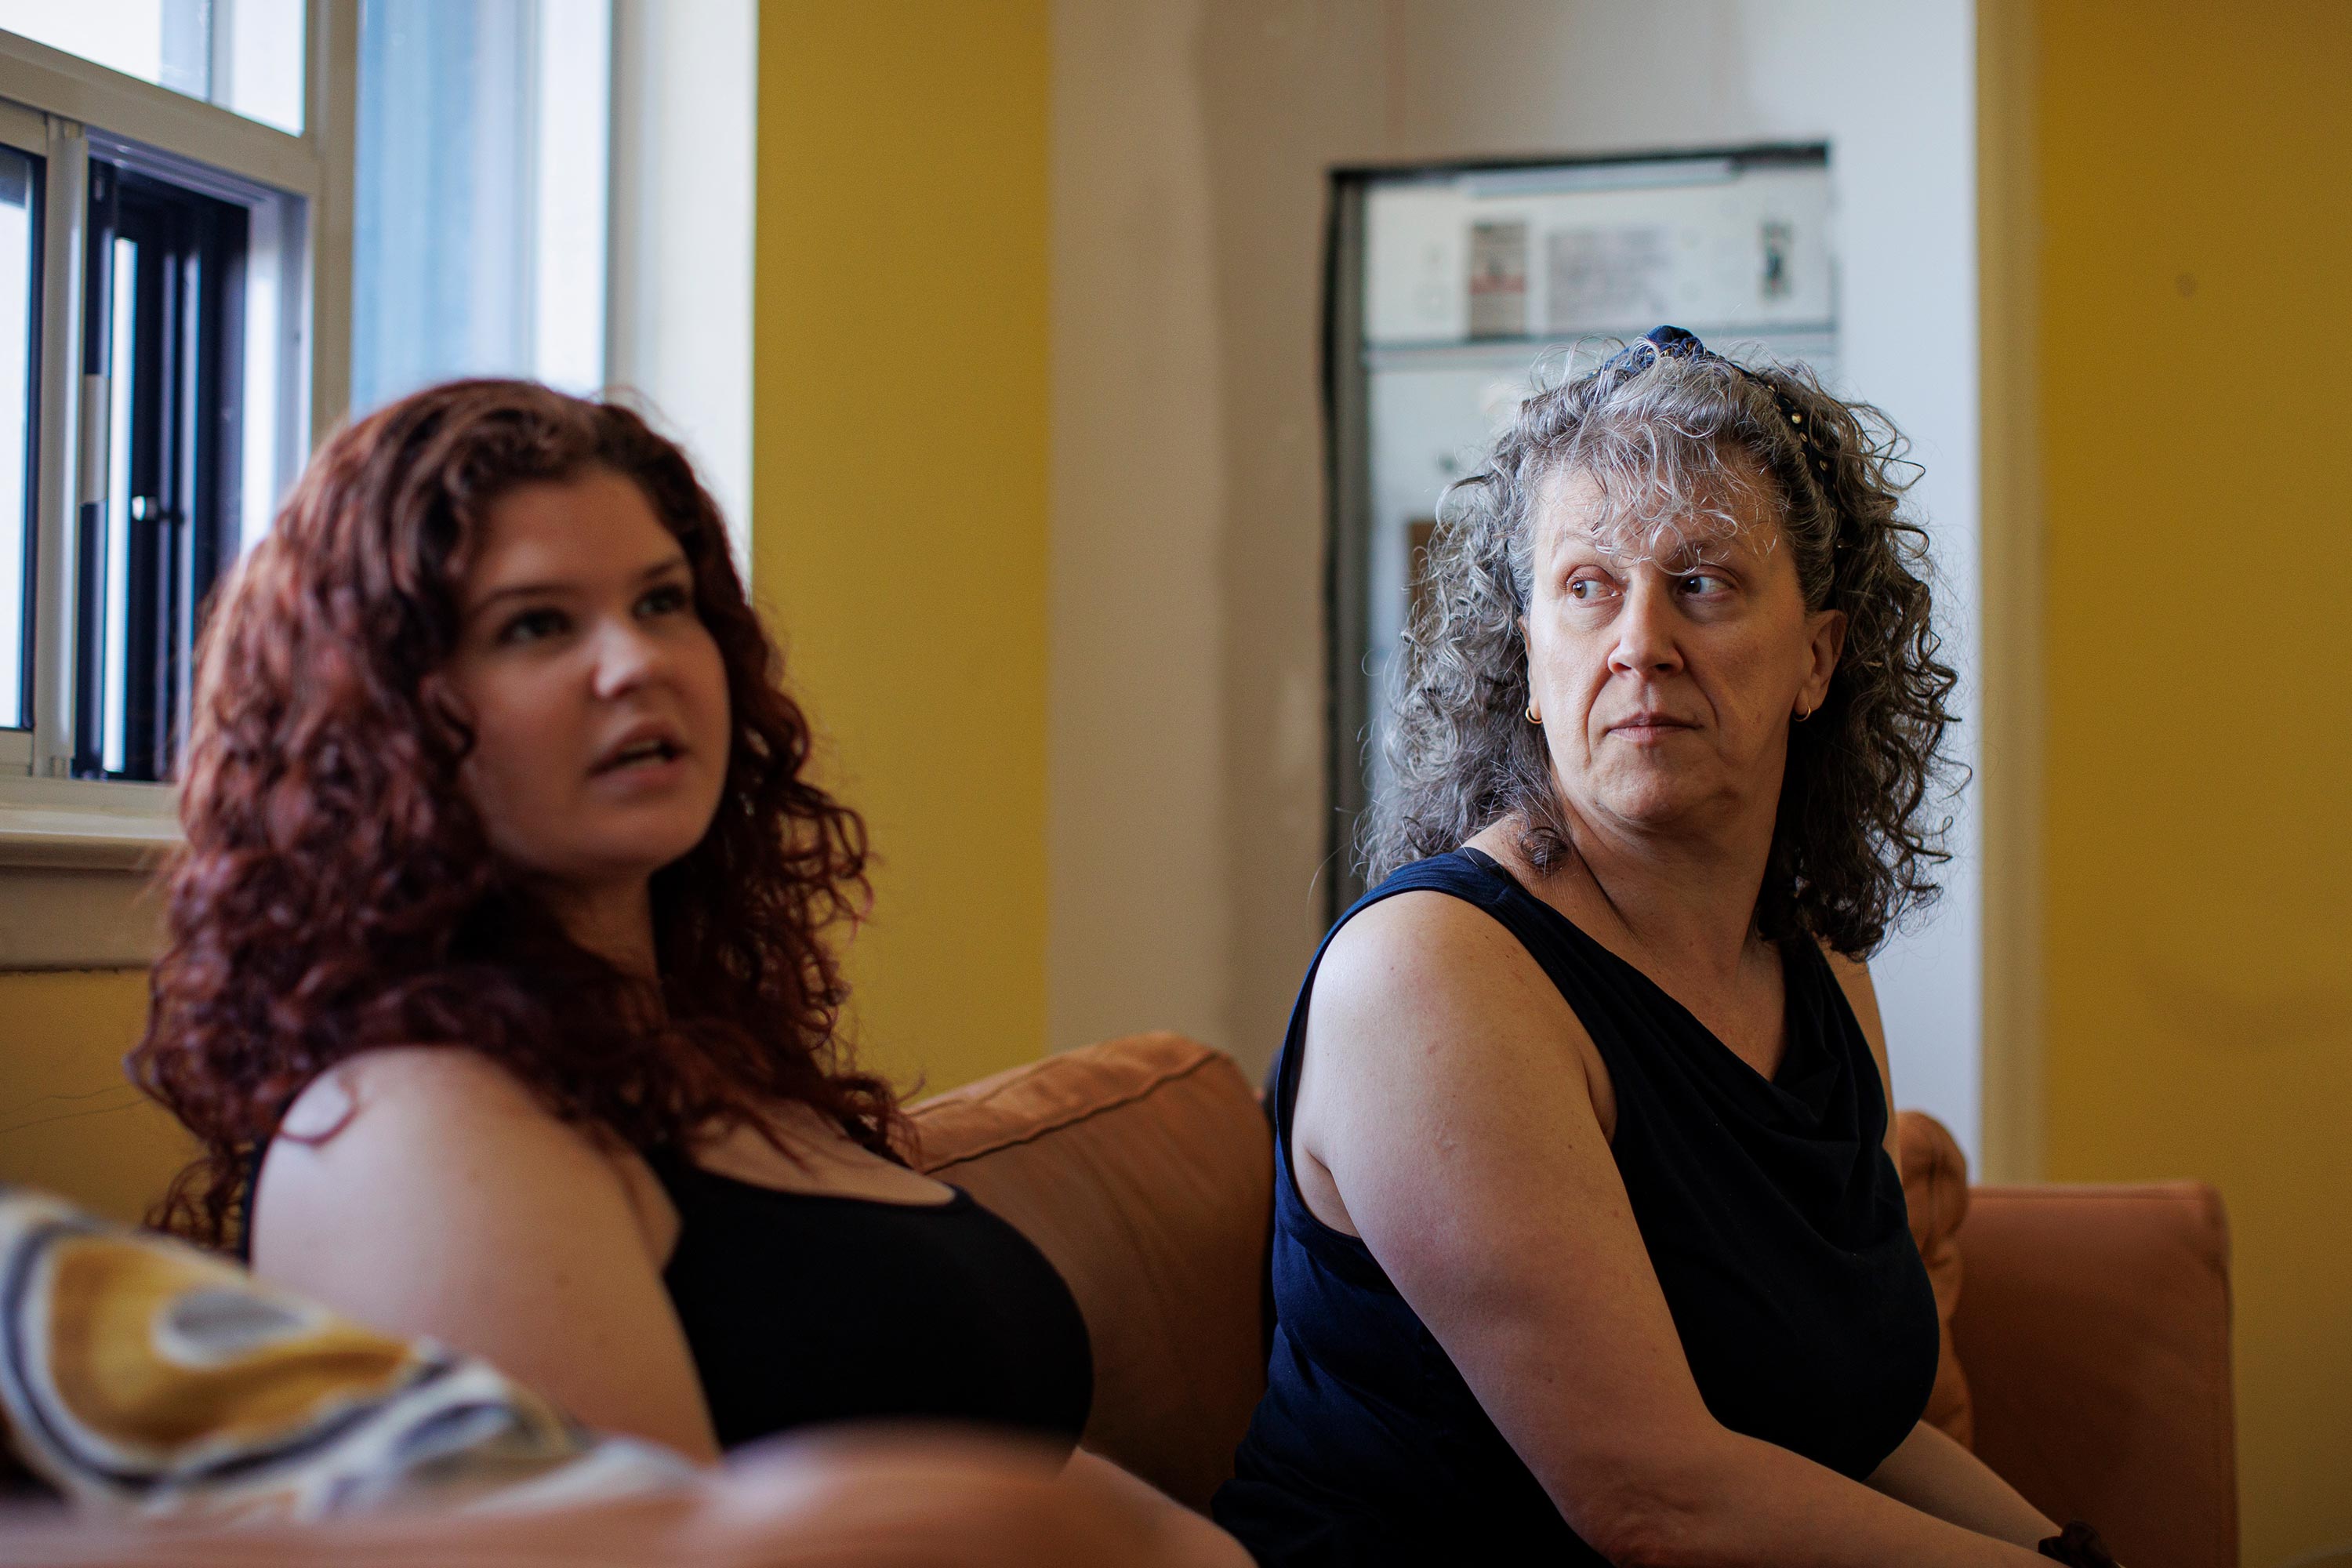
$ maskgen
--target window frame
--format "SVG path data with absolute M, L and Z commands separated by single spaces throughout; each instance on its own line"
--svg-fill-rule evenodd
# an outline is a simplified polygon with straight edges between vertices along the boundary
M 40 168 L 40 211 L 37 217 L 40 245 L 34 257 L 35 288 L 46 295 L 47 184 L 49 177 L 47 124 L 41 116 L 0 101 L 0 146 L 38 161 Z M 0 774 L 29 773 L 33 753 L 32 736 L 28 727 L 0 728 Z M 43 356 L 43 344 L 36 341 L 28 343 L 34 363 L 28 379 L 28 447 L 37 448 L 39 437 L 39 370 Z M 39 496 L 26 496 L 28 521 L 35 524 L 26 543 L 25 565 L 29 568 L 37 558 Z M 28 656 L 22 674 L 25 716 L 29 725 L 35 673 Z M 40 470 L 30 451 L 0 459 L 26 461 L 32 476 Z M 45 324 L 47 313 L 45 307 L 35 311 L 34 321 Z M 36 584 L 28 578 L 23 585 L 28 603 Z M 30 657 L 33 650 L 28 637 L 24 652 Z
M 0 868 L 140 870 L 179 839 L 173 785 L 72 777 L 74 604 L 79 501 L 90 488 L 91 426 L 105 427 L 82 369 L 84 247 L 91 154 L 268 216 L 278 294 L 276 473 L 245 475 L 275 496 L 293 479 L 316 433 L 341 419 L 349 394 L 352 310 L 350 287 L 358 31 L 356 5 L 305 0 L 305 132 L 295 134 L 0 30 L 0 139 L 44 160 L 40 330 L 37 341 L 31 729 L 0 732 Z

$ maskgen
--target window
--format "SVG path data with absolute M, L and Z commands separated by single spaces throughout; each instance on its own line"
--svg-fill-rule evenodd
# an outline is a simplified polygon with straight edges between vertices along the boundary
M 118 863 L 172 837 L 173 776 L 188 710 L 194 651 L 209 589 L 266 520 L 319 422 L 339 415 L 347 377 L 347 255 L 333 243 L 332 204 L 349 182 L 349 102 L 334 134 L 332 80 L 310 80 L 310 43 L 340 44 L 348 61 L 356 26 L 329 0 L 94 0 L 72 6 L 0 0 L 0 866 L 35 862 L 89 868 Z
M 0 28 L 72 56 L 213 104 L 297 135 L 303 131 L 303 56 L 306 36 L 304 0 L 0 0 Z
M 84 449 L 102 453 L 102 481 L 84 487 L 77 537 L 72 773 L 79 778 L 159 781 L 171 776 L 187 706 L 197 610 L 237 540 L 238 449 L 232 438 L 242 344 L 231 331 L 246 257 L 247 209 L 110 163 L 91 163 L 85 257 L 83 382 L 89 429 Z
M 583 394 L 604 384 L 612 23 L 611 0 L 404 0 L 363 5 L 360 37 L 352 407 L 363 411 L 436 381 L 466 374 L 525 374 Z

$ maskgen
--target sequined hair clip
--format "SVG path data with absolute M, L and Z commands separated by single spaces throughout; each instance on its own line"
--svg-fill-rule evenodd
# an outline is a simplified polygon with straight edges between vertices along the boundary
M 1598 366 L 1599 373 L 1635 374 L 1665 358 L 1699 359 L 1719 362 L 1766 392 L 1799 441 L 1807 462 L 1826 493 L 1833 469 L 1829 454 L 1798 404 L 1769 379 L 1707 348 L 1695 333 L 1673 325 L 1659 325 Z M 1841 527 L 1839 543 L 1844 542 Z

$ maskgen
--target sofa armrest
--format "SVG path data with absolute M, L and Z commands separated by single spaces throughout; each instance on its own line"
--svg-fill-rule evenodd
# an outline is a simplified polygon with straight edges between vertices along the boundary
M 2186 1182 L 2137 1185 L 1976 1187 L 1958 1234 L 1964 1278 L 1952 1330 L 1972 1396 L 1975 1451 L 2054 1521 L 2091 1520 L 2130 1568 L 2236 1568 L 2238 1543 L 2226 1225 L 2219 1195 L 2208 1185 Z
M 632 1498 L 499 1511 L 448 1507 L 395 1509 L 315 1521 L 113 1518 L 0 1508 L 0 1562 L 15 1568 L 891 1568 L 953 1563 L 966 1568 L 1170 1568 L 1196 1560 L 1168 1538 L 1157 1510 L 1139 1504 L 1126 1484 L 1066 1468 L 1061 1455 L 1009 1440 L 911 1428 L 811 1432 L 744 1451 L 678 1485 Z

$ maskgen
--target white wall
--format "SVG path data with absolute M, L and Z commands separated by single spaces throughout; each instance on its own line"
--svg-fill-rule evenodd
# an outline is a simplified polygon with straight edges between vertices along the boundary
M 1055 1047 L 1142 1026 L 1181 1027 L 1260 1065 L 1270 1058 L 1320 921 L 1316 881 L 1323 842 L 1323 467 L 1318 378 L 1326 187 L 1334 164 L 1668 149 L 1800 140 L 1830 142 L 1841 268 L 1841 359 L 1851 388 L 1888 410 L 1926 467 L 1916 502 L 1933 525 L 1958 661 L 1973 682 L 1977 489 L 1973 12 L 1967 0 L 1486 0 L 1335 4 L 1330 0 L 1056 0 L 1054 142 L 1055 401 L 1048 1030 Z M 1898 1100 L 1936 1111 L 1977 1152 L 1979 905 L 1967 824 L 1943 908 L 1874 964 L 1890 1024 Z
M 1056 1049 L 1143 1027 L 1173 1027 L 1236 1049 L 1232 1007 L 1232 900 L 1221 852 L 1230 826 L 1223 716 L 1224 664 L 1214 538 L 1226 513 L 1209 178 L 1200 97 L 1183 66 L 1195 26 L 1188 6 L 1112 3 L 1060 5 L 1054 43 L 1051 541 L 1049 549 L 1048 1041 Z

